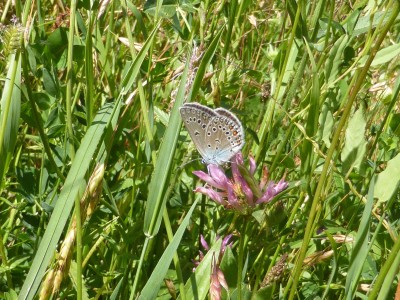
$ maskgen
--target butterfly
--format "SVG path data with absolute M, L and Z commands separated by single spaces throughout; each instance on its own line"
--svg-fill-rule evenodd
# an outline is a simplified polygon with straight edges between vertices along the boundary
M 181 116 L 187 130 L 198 151 L 201 155 L 205 164 L 212 164 L 221 165 L 227 162 L 237 153 L 241 150 L 245 142 L 245 138 L 243 126 L 237 117 L 229 111 L 223 108 L 212 109 L 197 103 L 185 103 L 180 109 Z

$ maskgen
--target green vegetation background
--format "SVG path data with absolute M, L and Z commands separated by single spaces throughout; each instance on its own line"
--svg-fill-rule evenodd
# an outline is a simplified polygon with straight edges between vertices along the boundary
M 396 294 L 400 257 L 399 224 L 400 136 L 399 85 L 399 1 L 236 1 L 78 1 L 64 2 L 8 0 L 1 4 L 0 91 L 0 254 L 1 260 L 0 297 L 7 299 L 58 298 L 69 299 L 160 299 L 206 299 L 209 295 L 212 254 L 222 246 L 220 238 L 233 233 L 233 244 L 225 253 L 221 266 L 230 287 L 222 292 L 222 299 L 392 299 Z M 192 170 L 206 170 L 183 128 L 178 109 L 186 101 L 195 101 L 211 107 L 226 107 L 237 115 L 244 125 L 246 133 L 245 158 L 253 154 L 258 164 L 256 177 L 260 178 L 264 164 L 272 181 L 284 177 L 290 182 L 290 188 L 271 204 L 258 206 L 251 215 L 238 215 L 193 192 L 198 182 Z M 212 247 L 194 273 L 194 260 L 198 259 L 200 234 Z M 266 285 L 265 279 L 272 274 L 274 279 Z

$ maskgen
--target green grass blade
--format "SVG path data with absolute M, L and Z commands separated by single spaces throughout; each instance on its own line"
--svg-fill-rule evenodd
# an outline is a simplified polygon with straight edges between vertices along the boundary
M 360 224 L 352 251 L 350 261 L 349 270 L 347 274 L 345 289 L 346 299 L 352 299 L 355 294 L 359 283 L 358 279 L 361 273 L 362 269 L 364 265 L 369 252 L 369 244 L 370 228 L 371 216 L 374 200 L 375 177 L 371 181 L 367 198 L 363 214 L 361 219 Z
M 380 299 L 385 300 L 383 299 L 388 299 L 388 294 L 392 289 L 393 281 L 398 273 L 399 272 L 398 267 L 400 263 L 400 240 L 398 237 L 394 245 L 389 252 L 390 253 L 380 271 L 368 296 L 368 300 Z
M 59 196 L 37 252 L 34 258 L 30 269 L 20 293 L 18 299 L 33 299 L 39 286 L 46 269 L 50 261 L 54 254 L 55 249 L 69 216 L 74 203 L 75 198 L 81 195 L 86 183 L 85 177 L 88 171 L 92 161 L 103 140 L 105 130 L 110 123 L 112 117 L 117 115 L 115 112 L 119 110 L 119 105 L 112 106 L 108 103 L 98 114 L 84 137 L 72 164 L 63 188 Z
M 94 94 L 93 61 L 93 54 L 92 56 L 93 44 L 92 37 L 94 18 L 95 17 L 91 16 L 91 20 L 89 20 L 89 30 L 86 36 L 85 47 L 85 63 L 86 85 L 86 93 L 85 102 L 87 103 L 86 108 L 86 118 L 87 126 L 90 126 L 93 118 L 94 102 Z
M 149 192 L 147 205 L 144 222 L 144 232 L 146 236 L 153 236 L 157 234 L 161 221 L 162 214 L 165 206 L 166 198 L 162 201 L 168 177 L 170 177 L 172 161 L 174 155 L 181 124 L 181 119 L 179 113 L 179 107 L 183 104 L 185 93 L 185 88 L 187 79 L 188 63 L 182 75 L 181 82 L 169 120 L 169 121 L 159 152 L 153 175 L 149 187 Z
M 376 299 L 380 300 L 384 300 L 389 299 L 389 294 L 393 287 L 393 281 L 399 272 L 398 267 L 400 264 L 400 243 L 398 238 L 394 247 L 392 248 L 390 253 L 391 255 L 390 260 L 389 258 L 383 267 L 389 267 L 386 273 L 386 268 L 382 268 L 381 272 L 380 272 L 379 276 L 383 275 L 384 277 L 378 296 Z M 369 299 L 374 299 L 373 297 Z
M 190 209 L 179 227 L 172 240 L 164 252 L 143 289 L 140 294 L 139 299 L 155 299 L 166 274 L 170 265 L 174 255 L 180 243 L 184 233 L 189 225 L 189 222 L 192 214 L 197 205 L 197 200 L 192 205 Z
M 218 33 L 216 35 L 205 52 L 201 60 L 200 64 L 196 73 L 196 76 L 193 82 L 192 88 L 191 90 L 191 94 L 189 98 L 190 100 L 194 98 L 197 94 L 199 90 L 206 71 L 207 67 L 211 61 L 219 44 L 224 28 L 222 27 Z
M 143 46 L 137 55 L 135 59 L 131 64 L 123 79 L 122 78 L 122 83 L 123 91 L 128 92 L 136 81 L 137 79 L 137 75 L 150 47 L 152 43 L 160 24 L 161 23 L 158 23 L 150 34 Z
M 20 56 L 14 54 L 9 56 L 9 66 L 3 92 L 1 97 L 0 114 L 0 187 L 0 191 L 3 184 L 3 179 L 8 169 L 14 150 L 18 134 L 19 121 L 21 105 L 21 91 L 20 87 L 21 79 L 21 63 Z
M 306 132 L 307 136 L 313 139 L 317 133 L 318 127 L 318 119 L 320 108 L 319 102 L 320 98 L 320 93 L 319 76 L 317 72 L 317 68 L 316 63 L 313 56 L 310 48 L 306 41 L 305 42 L 306 48 L 308 52 L 311 63 L 312 69 L 312 85 L 309 97 L 309 107 L 307 120 L 306 127 Z M 312 165 L 314 160 L 314 151 L 312 151 L 312 144 L 308 139 L 304 139 L 301 156 L 302 158 L 302 168 L 303 174 L 307 174 L 311 177 L 313 173 L 312 169 Z
M 350 38 L 346 35 L 341 35 L 343 36 L 339 37 L 335 43 L 330 51 L 328 59 L 326 62 L 325 67 L 325 77 L 326 85 L 329 87 L 337 78 L 340 68 L 340 64 L 343 60 L 341 58 L 345 49 L 348 44 Z

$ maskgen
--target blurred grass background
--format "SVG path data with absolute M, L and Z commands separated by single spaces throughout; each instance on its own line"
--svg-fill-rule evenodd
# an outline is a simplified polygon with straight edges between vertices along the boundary
M 221 267 L 230 288 L 222 294 L 222 299 L 394 299 L 398 285 L 400 197 L 398 188 L 400 179 L 399 44 L 399 1 L 237 1 L 70 1 L 7 1 L 1 4 L 0 51 L 1 96 L 0 119 L 0 254 L 1 260 L 0 297 L 7 299 L 57 298 L 66 299 L 134 299 L 176 299 L 205 299 L 208 295 L 211 255 L 205 256 L 196 273 L 192 273 L 202 234 L 215 250 L 222 246 L 217 238 L 233 233 L 233 246 L 225 254 Z M 290 183 L 290 189 L 269 205 L 260 206 L 249 216 L 238 215 L 193 192 L 197 182 L 192 170 L 206 170 L 181 124 L 178 108 L 186 101 L 195 101 L 211 107 L 225 107 L 237 115 L 245 127 L 246 142 L 243 156 L 254 155 L 258 165 L 256 176 L 261 177 L 262 165 L 268 167 L 270 179 L 277 181 L 284 176 Z M 244 270 L 237 269 L 239 235 L 246 235 Z M 242 282 L 238 290 L 237 273 Z

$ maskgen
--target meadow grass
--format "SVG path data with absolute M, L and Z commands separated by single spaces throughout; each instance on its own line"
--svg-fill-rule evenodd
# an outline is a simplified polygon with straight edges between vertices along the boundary
M 1 260 L 0 299 L 15 299 L 354 299 L 400 299 L 399 268 L 400 261 L 399 218 L 400 147 L 399 66 L 399 1 L 361 1 L 353 3 L 342 1 L 128 1 L 28 1 L 7 1 L 1 4 L 0 51 L 1 96 L 0 117 L 0 256 Z M 240 184 L 232 165 L 228 164 L 223 168 L 235 188 L 235 198 L 244 210 L 235 209 L 228 203 L 224 206 L 193 190 L 205 184 L 192 171 L 207 170 L 182 124 L 179 108 L 186 102 L 197 102 L 212 108 L 225 107 L 240 119 L 245 129 L 244 163 L 238 170 L 246 183 Z M 255 192 L 260 184 L 283 179 L 289 186 L 266 203 L 253 204 L 246 192 L 246 184 Z

